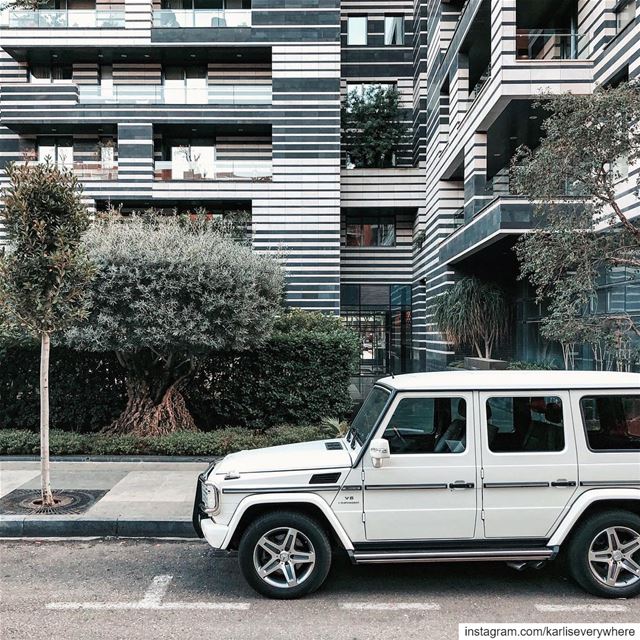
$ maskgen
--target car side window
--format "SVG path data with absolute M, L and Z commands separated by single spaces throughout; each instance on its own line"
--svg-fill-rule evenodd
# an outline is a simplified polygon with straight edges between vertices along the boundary
M 462 453 L 466 448 L 466 400 L 460 397 L 440 398 L 419 397 L 402 399 L 393 414 L 384 433 L 384 438 L 388 440 L 391 454 Z
M 492 452 L 544 452 L 563 451 L 565 442 L 563 405 L 561 398 L 557 396 L 531 397 L 501 397 L 487 398 L 486 406 L 487 428 L 487 436 L 489 448 Z
M 594 395 L 581 398 L 580 403 L 582 417 L 586 432 L 589 449 L 596 451 L 611 451 L 640 450 L 640 395 Z

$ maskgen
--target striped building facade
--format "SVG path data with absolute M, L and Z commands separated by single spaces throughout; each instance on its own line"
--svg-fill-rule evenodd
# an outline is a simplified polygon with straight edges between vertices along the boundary
M 3 11 L 0 20 L 0 171 L 8 161 L 37 161 L 49 156 L 77 172 L 89 208 L 205 210 L 216 213 L 250 211 L 255 249 L 276 254 L 286 268 L 289 305 L 340 315 L 363 337 L 359 390 L 384 373 L 440 368 L 460 356 L 444 340 L 431 319 L 434 299 L 465 273 L 503 278 L 521 311 L 510 355 L 524 359 L 535 345 L 529 295 L 517 281 L 511 246 L 531 225 L 531 205 L 511 193 L 507 165 L 518 144 L 534 144 L 540 132 L 531 106 L 540 91 L 589 93 L 598 85 L 638 76 L 637 0 L 237 0 L 53 0 L 39 11 Z M 348 92 L 373 84 L 397 86 L 406 134 L 387 169 L 354 168 L 340 142 L 340 107 Z M 639 313 L 637 292 L 613 288 L 609 296 L 613 303 Z M 623 186 L 629 216 L 636 216 L 634 190 L 638 169 L 632 167 Z

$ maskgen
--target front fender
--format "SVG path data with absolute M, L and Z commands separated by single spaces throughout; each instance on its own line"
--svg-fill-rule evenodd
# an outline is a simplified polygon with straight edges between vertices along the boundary
M 553 547 L 561 544 L 570 532 L 575 524 L 588 507 L 598 502 L 614 500 L 635 500 L 640 501 L 640 489 L 628 488 L 608 488 L 606 489 L 595 489 L 587 491 L 580 495 L 573 504 L 565 516 L 558 525 L 547 544 Z
M 238 505 L 228 525 L 228 531 L 220 547 L 224 550 L 228 547 L 242 517 L 248 509 L 256 505 L 272 504 L 277 505 L 284 505 L 294 503 L 302 503 L 314 505 L 321 510 L 340 541 L 346 550 L 353 550 L 353 544 L 328 503 L 319 496 L 312 493 L 280 493 L 276 494 L 264 494 L 247 496 Z

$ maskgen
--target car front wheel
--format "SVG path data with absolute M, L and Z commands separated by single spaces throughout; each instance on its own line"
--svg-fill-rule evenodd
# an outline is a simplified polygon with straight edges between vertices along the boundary
M 316 520 L 297 512 L 278 511 L 261 516 L 250 524 L 242 536 L 239 547 L 239 562 L 242 573 L 249 584 L 261 594 L 271 598 L 289 599 L 298 598 L 314 591 L 320 587 L 326 578 L 331 564 L 331 547 L 327 536 L 323 528 Z
M 568 557 L 570 570 L 573 577 L 585 590 L 598 596 L 612 598 L 627 598 L 640 594 L 640 516 L 630 512 L 620 511 L 611 511 L 594 516 L 583 523 L 570 544 Z

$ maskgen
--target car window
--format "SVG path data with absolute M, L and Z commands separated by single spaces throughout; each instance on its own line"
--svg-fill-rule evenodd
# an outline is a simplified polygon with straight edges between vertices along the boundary
M 509 397 L 504 396 L 488 398 L 486 404 L 488 448 L 494 452 L 527 452 L 560 451 L 564 449 L 564 417 L 561 397 L 553 396 Z
M 466 450 L 466 401 L 461 397 L 441 398 L 417 397 L 419 398 L 405 398 L 400 401 L 392 416 L 384 433 L 384 438 L 388 440 L 391 454 L 448 453 L 460 453 Z
M 580 401 L 581 413 L 590 449 L 597 451 L 628 450 L 640 450 L 640 395 L 595 395 L 583 397 Z

